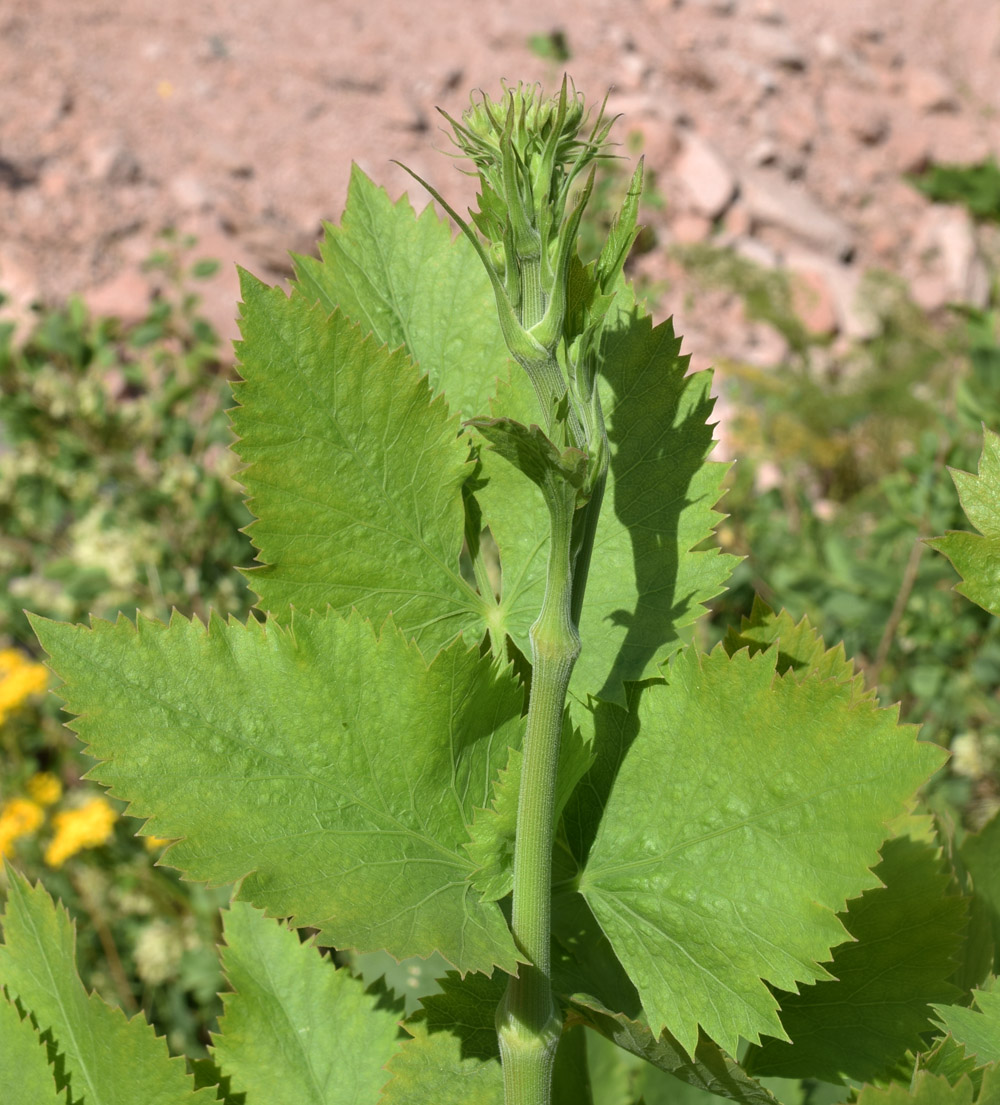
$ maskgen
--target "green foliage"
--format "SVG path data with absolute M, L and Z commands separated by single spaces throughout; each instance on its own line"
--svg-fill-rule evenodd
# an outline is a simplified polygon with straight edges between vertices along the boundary
M 378 995 L 365 992 L 363 984 L 345 969 L 336 970 L 326 959 L 318 966 L 315 949 L 300 941 L 294 930 L 269 922 L 248 905 L 235 901 L 225 916 L 223 967 L 232 992 L 224 995 L 225 1009 L 213 1047 L 213 1059 L 229 1078 L 233 1092 L 245 1093 L 248 1100 L 291 1105 L 351 1105 L 355 1102 L 375 1101 L 386 1076 L 382 1068 L 397 1049 L 398 1017 L 394 1009 L 381 1006 Z
M 31 640 L 21 608 L 76 620 L 92 612 L 107 616 L 137 607 L 162 617 L 174 604 L 204 613 L 210 606 L 244 615 L 247 608 L 246 589 L 231 566 L 246 558 L 247 542 L 236 532 L 251 519 L 239 499 L 224 412 L 229 389 L 219 362 L 219 339 L 197 312 L 197 298 L 181 283 L 155 302 L 147 319 L 128 330 L 111 319 L 92 319 L 80 300 L 41 316 L 33 332 L 18 343 L 12 326 L 0 326 L 0 395 L 3 407 L 3 447 L 0 452 L 0 573 L 7 585 L 0 590 L 0 636 Z M 169 243 L 160 262 L 171 278 L 188 279 L 177 256 L 182 246 Z
M 197 257 L 195 240 L 167 233 L 147 265 L 156 293 L 144 318 L 133 324 L 95 316 L 76 298 L 64 307 L 39 309 L 33 322 L 16 329 L 0 324 L 0 652 L 32 661 L 33 636 L 21 608 L 77 621 L 92 612 L 112 618 L 121 610 L 166 618 L 172 606 L 205 613 L 211 607 L 245 616 L 252 598 L 234 563 L 246 562 L 251 544 L 237 530 L 251 519 L 232 475 L 236 466 L 225 410 L 231 394 L 220 339 L 200 313 L 198 284 L 218 263 Z M 120 804 L 104 801 L 95 785 L 80 781 L 88 766 L 61 725 L 43 675 L 33 694 L 0 691 L 0 821 L 5 827 L 18 803 L 32 802 L 36 824 L 13 841 L 1 829 L 5 854 L 62 901 L 80 922 L 77 957 L 84 982 L 131 1014 L 141 1008 L 167 1036 L 172 1050 L 202 1055 L 217 1008 L 219 909 L 227 894 L 180 883 L 173 871 L 153 866 L 161 848 L 133 839 L 140 823 L 121 816 Z M 87 840 L 82 834 L 88 810 L 104 819 L 102 831 Z M 33 787 L 42 780 L 53 792 L 39 807 Z
M 110 1007 L 94 994 L 87 994 L 76 973 L 74 957 L 75 933 L 66 911 L 54 904 L 41 885 L 33 887 L 8 867 L 8 896 L 3 922 L 4 943 L 0 949 L 0 977 L 10 999 L 30 1011 L 38 1032 L 49 1033 L 63 1064 L 56 1076 L 70 1086 L 72 1097 L 101 1105 L 124 1105 L 140 1099 L 153 1105 L 210 1101 L 213 1095 L 207 1090 L 195 1092 L 182 1060 L 169 1058 L 165 1044 L 140 1017 L 127 1021 L 121 1010 Z
M 983 220 L 1000 221 L 1000 167 L 992 155 L 984 161 L 973 164 L 933 164 L 921 173 L 910 176 L 910 182 L 921 192 L 935 202 L 962 204 L 976 217 Z
M 946 555 L 964 580 L 955 589 L 991 613 L 1000 616 L 1000 434 L 986 430 L 978 476 L 956 471 L 953 475 L 966 516 L 979 531 L 979 535 L 957 532 L 929 541 L 930 545 Z
M 328 228 L 320 262 L 300 258 L 290 297 L 245 275 L 236 428 L 261 566 L 251 570 L 260 616 L 93 619 L 89 627 L 33 618 L 99 782 L 170 845 L 163 860 L 208 885 L 237 884 L 222 960 L 233 990 L 195 1082 L 139 1017 L 129 1021 L 83 990 L 74 968 L 72 926 L 45 893 L 12 873 L 0 977 L 18 1024 L 13 1049 L 47 1033 L 46 1065 L 67 1099 L 280 1101 L 572 1105 L 591 1096 L 650 1105 L 709 1092 L 752 1105 L 776 1100 L 751 1072 L 794 1052 L 797 1074 L 891 1080 L 887 1094 L 993 1103 L 993 991 L 981 985 L 976 1013 L 961 1006 L 982 978 L 991 896 L 975 847 L 911 815 L 915 793 L 944 757 L 877 702 L 840 647 L 828 651 L 813 625 L 755 603 L 746 622 L 706 651 L 695 624 L 737 563 L 711 545 L 724 466 L 710 463 L 712 405 L 707 373 L 689 377 L 670 323 L 654 325 L 620 276 L 636 231 L 640 167 L 594 263 L 577 257 L 578 228 L 611 125 L 564 85 L 552 101 L 519 84 L 496 103 L 483 96 L 453 129 L 480 178 L 479 206 L 457 239 L 435 215 L 393 202 L 356 171 L 342 228 Z M 302 927 L 368 978 L 381 958 L 438 957 L 454 967 L 396 1031 L 401 1005 L 299 942 Z M 927 1046 L 957 1081 L 917 1064 Z M 929 1013 L 932 1001 L 955 1046 L 947 1054 Z M 51 1097 L 37 1049 L 25 1061 Z

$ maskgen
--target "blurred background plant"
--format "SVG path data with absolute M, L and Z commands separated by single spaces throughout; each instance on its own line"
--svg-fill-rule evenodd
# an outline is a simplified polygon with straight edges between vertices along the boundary
M 181 883 L 173 871 L 153 865 L 167 842 L 134 837 L 141 822 L 124 815 L 124 807 L 82 779 L 88 765 L 75 738 L 62 725 L 55 699 L 43 694 L 49 680 L 22 609 L 67 621 L 142 613 L 165 620 L 173 607 L 205 617 L 210 607 L 245 618 L 250 604 L 246 584 L 234 567 L 252 562 L 250 542 L 237 531 L 251 520 L 236 482 L 225 408 L 230 403 L 229 376 L 216 333 L 198 313 L 197 281 L 212 274 L 216 262 L 193 258 L 194 240 L 167 232 L 147 265 L 158 273 L 162 289 L 143 320 L 129 327 L 112 318 L 93 318 L 81 300 L 39 312 L 26 335 L 10 324 L 0 325 L 0 699 L 0 851 L 34 879 L 39 877 L 79 918 L 79 955 L 86 983 L 130 1012 L 143 1008 L 177 1051 L 203 1048 L 221 985 L 215 944 L 219 907 L 230 894 Z

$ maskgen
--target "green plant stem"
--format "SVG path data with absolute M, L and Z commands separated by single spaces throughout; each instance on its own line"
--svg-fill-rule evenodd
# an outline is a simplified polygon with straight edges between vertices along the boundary
M 565 699 L 572 670 L 580 650 L 580 639 L 572 618 L 573 578 L 571 554 L 575 491 L 569 487 L 552 486 L 546 496 L 552 522 L 546 591 L 540 615 L 530 629 L 533 671 L 526 731 L 514 855 L 512 933 L 526 962 L 517 977 L 511 979 L 497 1015 L 498 1035 L 503 1064 L 506 1105 L 545 1105 L 550 1100 L 553 1065 L 563 1022 L 552 993 L 550 944 L 551 922 L 551 890 L 556 782 Z

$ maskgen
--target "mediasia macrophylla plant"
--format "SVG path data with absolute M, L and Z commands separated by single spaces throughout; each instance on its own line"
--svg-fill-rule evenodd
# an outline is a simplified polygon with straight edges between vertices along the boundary
M 597 260 L 580 261 L 576 236 L 612 124 L 565 84 L 554 99 L 522 86 L 476 101 L 452 132 L 479 183 L 478 205 L 457 235 L 429 207 L 418 216 L 355 169 L 341 225 L 327 227 L 318 258 L 298 257 L 290 296 L 243 273 L 238 405 L 232 415 L 260 565 L 247 571 L 261 612 L 248 620 L 94 621 L 88 628 L 34 619 L 97 779 L 147 822 L 142 832 L 175 841 L 164 858 L 190 879 L 238 885 L 221 955 L 232 989 L 202 1084 L 219 1082 L 253 1102 L 589 1101 L 584 1043 L 618 1047 L 647 1062 L 650 1078 L 678 1079 L 749 1104 L 775 1101 L 758 1076 L 913 1082 L 913 1093 L 998 1100 L 1000 991 L 990 989 L 1000 898 L 982 838 L 972 838 L 956 876 L 930 818 L 914 812 L 913 796 L 944 758 L 875 700 L 840 649 L 827 650 L 812 627 L 760 605 L 711 652 L 694 640 L 693 627 L 735 563 L 711 544 L 725 466 L 706 459 L 712 445 L 709 373 L 690 374 L 669 321 L 654 325 L 622 273 L 637 230 L 641 163 Z M 143 1102 L 208 1100 L 145 1027 L 87 997 L 73 973 L 70 923 L 42 892 L 12 874 L 0 963 L 4 1047 L 38 1083 L 37 1101 L 57 1100 L 39 1031 L 60 1057 L 56 1084 L 89 1101 L 112 1101 L 108 1078 Z M 324 947 L 445 959 L 454 970 L 401 1031 L 386 1003 L 268 917 L 315 929 Z

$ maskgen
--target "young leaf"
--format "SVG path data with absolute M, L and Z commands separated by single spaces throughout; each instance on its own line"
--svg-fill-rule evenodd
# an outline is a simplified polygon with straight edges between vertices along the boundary
M 48 1064 L 46 1045 L 42 1042 L 27 1016 L 22 1020 L 13 1004 L 5 1000 L 0 992 L 0 1102 L 29 1102 L 33 1105 L 65 1105 L 65 1095 L 57 1093 L 53 1070 Z
M 127 1021 L 123 1012 L 106 1004 L 97 994 L 87 994 L 75 968 L 75 930 L 65 909 L 56 905 L 40 883 L 33 887 L 20 874 L 7 867 L 8 895 L 3 922 L 4 945 L 0 946 L 0 984 L 34 1016 L 40 1032 L 50 1032 L 58 1052 L 63 1058 L 73 1101 L 84 1100 L 87 1105 L 161 1105 L 210 1105 L 216 1095 L 210 1090 L 195 1091 L 182 1059 L 170 1057 L 164 1040 L 157 1038 L 151 1025 L 138 1015 Z M 23 1083 L 14 1096 L 3 1100 L 25 1100 Z
M 652 1030 L 667 1029 L 690 1054 L 696 1045 L 698 1026 L 732 1053 L 740 1036 L 757 1043 L 760 1032 L 785 1039 L 774 998 L 761 979 L 788 991 L 830 975 L 819 965 L 847 935 L 835 913 L 878 880 L 872 873 L 886 824 L 942 760 L 941 750 L 914 742 L 912 730 L 896 726 L 896 713 L 855 697 L 852 684 L 814 677 L 800 681 L 776 675 L 777 649 L 751 657 L 744 651 L 730 657 L 719 647 L 706 657 L 690 646 L 671 664 L 668 684 L 646 686 L 630 714 L 609 705 L 595 708 L 599 760 L 579 788 L 580 800 L 568 814 L 575 846 L 585 863 L 578 885 L 638 989 Z
M 882 861 L 874 870 L 885 886 L 872 889 L 850 903 L 842 921 L 854 940 L 835 949 L 829 969 L 834 978 L 789 994 L 779 994 L 782 1024 L 793 1043 L 769 1040 L 744 1057 L 748 1071 L 761 1075 L 816 1078 L 836 1083 L 846 1076 L 859 1081 L 885 1080 L 907 1051 L 921 1050 L 921 1035 L 930 1029 L 930 1002 L 958 1001 L 961 992 L 947 981 L 953 971 L 967 923 L 967 900 L 949 892 L 951 875 L 943 870 L 939 848 L 901 836 L 884 844 Z
M 975 1093 L 973 1083 L 967 1078 L 960 1079 L 953 1086 L 945 1076 L 922 1071 L 914 1076 L 912 1084 L 908 1087 L 896 1082 L 886 1087 L 865 1086 L 857 1099 L 857 1105 L 972 1105 Z M 983 1079 L 982 1088 L 975 1100 L 977 1105 L 1000 1105 L 1000 1078 L 993 1072 L 988 1072 Z
M 928 540 L 928 544 L 947 556 L 964 580 L 954 589 L 991 613 L 1000 615 L 1000 434 L 985 429 L 983 450 L 977 475 L 951 470 L 962 505 L 969 520 L 979 531 L 980 535 L 954 530 L 945 536 Z
M 495 785 L 493 802 L 488 809 L 477 811 L 466 850 L 480 868 L 473 877 L 473 882 L 486 900 L 497 900 L 511 892 L 514 841 L 516 833 L 518 803 L 522 772 L 523 754 L 520 748 L 511 749 L 509 762 Z M 567 714 L 560 743 L 555 810 L 555 818 L 557 822 L 576 785 L 594 763 L 592 748 L 570 724 Z
M 928 1052 L 921 1053 L 917 1059 L 917 1071 L 924 1070 L 946 1077 L 953 1086 L 964 1076 L 968 1076 L 977 1090 L 981 1085 L 984 1067 L 979 1064 L 974 1054 L 969 1054 L 963 1044 L 957 1042 L 949 1033 L 938 1040 Z
M 338 970 L 312 946 L 300 942 L 296 933 L 243 903 L 235 902 L 224 915 L 226 947 L 222 951 L 223 968 L 234 992 L 222 995 L 225 1008 L 212 1050 L 222 1072 L 230 1076 L 233 1090 L 246 1092 L 248 1100 L 283 1105 L 352 1105 L 377 1102 L 387 1075 L 383 1067 L 398 1047 L 398 1019 L 394 1011 L 377 1008 L 377 998 L 365 992 L 364 983 L 344 968 Z
M 264 610 L 287 623 L 292 605 L 304 612 L 332 606 L 346 614 L 354 606 L 378 625 L 391 613 L 403 633 L 415 637 L 427 656 L 467 629 L 477 638 L 483 630 L 483 601 L 459 574 L 464 524 L 462 484 L 472 473 L 468 444 L 442 399 L 432 401 L 429 386 L 403 352 L 389 353 L 338 311 L 329 316 L 297 294 L 290 298 L 244 274 L 241 361 L 242 381 L 234 389 L 240 403 L 231 416 L 240 439 L 235 448 L 246 465 L 241 477 L 257 520 L 248 529 L 264 563 L 247 576 Z
M 974 1057 L 979 1065 L 1000 1063 L 1000 987 L 993 979 L 993 989 L 976 991 L 973 995 L 978 1010 L 957 1006 L 935 1006 L 939 1023 L 958 1042 L 964 1045 L 966 1052 Z
M 169 626 L 147 620 L 94 623 L 91 629 L 35 619 L 35 630 L 66 685 L 62 690 L 76 729 L 100 763 L 92 775 L 132 804 L 133 815 L 152 818 L 148 831 L 178 841 L 165 859 L 192 878 L 220 884 L 243 878 L 239 896 L 274 914 L 319 927 L 330 945 L 366 951 L 386 949 L 398 958 L 438 951 L 459 970 L 515 969 L 512 937 L 496 904 L 482 902 L 468 880 L 476 868 L 463 849 L 475 807 L 487 805 L 492 779 L 521 738 L 522 690 L 509 672 L 500 672 L 459 641 L 428 664 L 389 622 L 379 638 L 357 614 L 346 621 L 330 613 L 295 619 L 291 628 L 211 619 L 208 628 L 175 614 Z
M 857 672 L 846 656 L 843 643 L 827 650 L 819 633 L 804 616 L 797 624 L 786 611 L 775 613 L 756 595 L 750 616 L 742 618 L 740 629 L 730 628 L 724 641 L 724 647 L 730 656 L 744 647 L 753 656 L 777 643 L 779 649 L 775 668 L 780 676 L 790 671 L 797 680 L 813 677 L 834 679 L 843 682 L 853 682 L 859 695 L 873 697 L 875 692 L 865 692 L 863 675 Z

